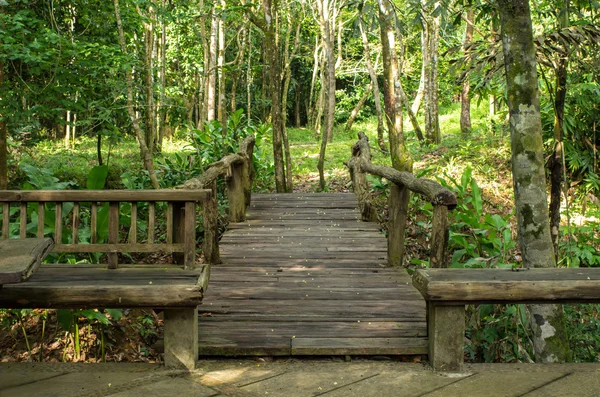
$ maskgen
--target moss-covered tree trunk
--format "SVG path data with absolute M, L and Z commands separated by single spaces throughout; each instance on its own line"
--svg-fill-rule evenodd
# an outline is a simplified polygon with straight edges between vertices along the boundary
M 564 152 L 563 133 L 566 93 L 567 93 L 568 61 L 569 48 L 565 44 L 564 53 L 558 52 L 557 54 L 558 58 L 555 62 L 554 67 L 555 71 L 554 118 L 554 150 L 549 162 L 549 166 L 551 177 L 550 218 L 551 233 L 555 255 L 558 261 L 558 251 L 559 231 L 561 215 L 560 207 L 561 203 L 561 196 L 563 185 L 563 176 L 564 172 L 563 163 Z M 566 0 L 560 3 L 558 26 L 559 31 L 569 27 L 569 11 L 570 1 Z
M 502 38 L 505 61 L 507 99 L 510 115 L 510 124 L 512 148 L 512 166 L 519 239 L 524 265 L 528 267 L 555 267 L 555 261 L 549 225 L 542 139 L 542 132 L 536 63 L 529 4 L 527 0 L 498 0 L 502 29 Z M 569 361 L 570 353 L 562 306 L 558 305 L 530 305 L 535 356 L 537 362 L 560 362 Z

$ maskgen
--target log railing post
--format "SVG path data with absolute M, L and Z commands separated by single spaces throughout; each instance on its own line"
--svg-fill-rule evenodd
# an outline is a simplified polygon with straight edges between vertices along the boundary
M 229 203 L 229 218 L 230 222 L 241 222 L 245 220 L 246 204 L 246 197 L 244 189 L 244 186 L 242 164 L 233 164 L 231 167 L 231 174 L 229 178 L 227 178 L 227 191 Z
M 432 223 L 430 258 L 430 267 L 435 268 L 447 268 L 448 266 L 445 253 L 447 248 L 449 235 L 448 224 L 448 207 L 445 205 L 435 205 Z
M 206 263 L 213 264 L 221 263 L 218 242 L 218 210 L 216 198 L 216 181 L 214 181 L 211 186 L 212 192 L 211 196 L 202 202 L 202 208 L 204 231 L 203 251 L 205 260 Z
M 388 204 L 389 214 L 388 243 L 388 264 L 393 267 L 401 267 L 405 248 L 405 229 L 407 216 L 409 196 L 410 192 L 408 188 L 391 183 L 390 192 Z

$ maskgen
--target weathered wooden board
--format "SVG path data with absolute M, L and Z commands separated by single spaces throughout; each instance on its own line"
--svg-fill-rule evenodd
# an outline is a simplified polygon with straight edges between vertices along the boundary
M 377 224 L 358 221 L 357 198 L 352 194 L 271 194 L 267 195 L 253 195 L 246 222 L 231 224 L 220 242 L 223 263 L 213 267 L 209 289 L 199 312 L 199 355 L 237 356 L 276 355 L 379 355 L 426 354 L 427 348 L 425 313 L 425 304 L 420 294 L 412 287 L 410 278 L 404 270 L 387 268 L 387 243 Z
M 51 251 L 54 244 L 51 238 L 34 238 L 30 239 L 6 239 L 0 240 L 0 287 L 4 284 L 20 283 L 28 279 L 36 272 L 46 255 Z
M 199 281 L 203 270 L 185 270 L 178 268 L 172 268 L 168 271 L 151 268 L 145 269 L 138 267 L 128 270 L 85 267 L 78 268 L 58 265 L 43 265 L 26 283 L 3 285 L 0 295 L 0 307 L 13 308 L 52 308 L 75 307 L 88 308 L 109 307 L 114 308 L 125 307 L 183 307 L 201 303 L 204 293 Z
M 600 302 L 600 269 L 592 268 L 551 268 L 549 269 L 527 269 L 516 271 L 509 269 L 430 269 L 417 271 L 413 280 L 413 284 L 427 299 L 440 302 L 465 303 L 475 302 L 480 303 L 500 303 L 504 302 L 519 303 L 569 302 L 596 303 Z

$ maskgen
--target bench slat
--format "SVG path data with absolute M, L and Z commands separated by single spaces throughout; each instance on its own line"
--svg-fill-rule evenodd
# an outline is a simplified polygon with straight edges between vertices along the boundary
M 446 304 L 491 303 L 595 303 L 600 302 L 600 270 L 592 268 L 555 268 L 543 269 L 538 268 L 515 271 L 508 269 L 427 269 L 417 270 L 413 278 L 413 285 L 419 290 L 426 300 Z
M 53 191 L 49 190 L 41 191 L 0 191 L 0 202 L 19 202 L 23 201 L 30 202 L 40 201 L 47 202 L 72 202 L 76 201 L 83 202 L 123 202 L 146 201 L 176 201 L 180 202 L 191 201 L 199 202 L 209 198 L 211 193 L 209 189 L 189 190 L 172 190 L 165 189 L 161 190 L 61 190 Z
M 93 252 L 108 253 L 137 252 L 142 253 L 161 252 L 165 253 L 184 252 L 184 244 L 182 243 L 165 244 L 161 243 L 152 244 L 138 243 L 134 244 L 124 243 L 113 244 L 107 243 L 105 244 L 56 244 L 53 252 L 70 253 L 82 253 Z
M 136 267 L 135 269 L 117 269 L 111 270 L 87 267 L 77 268 L 68 266 L 63 269 L 58 265 L 44 265 L 25 283 L 4 285 L 0 297 L 0 307 L 23 308 L 114 308 L 147 307 L 159 308 L 196 306 L 201 303 L 204 293 L 203 287 L 200 283 L 203 275 L 203 269 L 188 271 L 178 268 L 160 269 Z

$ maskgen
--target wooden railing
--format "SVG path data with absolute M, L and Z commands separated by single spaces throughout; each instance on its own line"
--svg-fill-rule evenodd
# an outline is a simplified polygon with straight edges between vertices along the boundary
M 201 175 L 187 181 L 177 188 L 182 189 L 210 189 L 213 193 L 207 202 L 203 211 L 205 229 L 204 233 L 205 249 L 205 259 L 213 264 L 221 263 L 218 244 L 218 212 L 216 199 L 217 195 L 217 181 L 218 177 L 224 177 L 227 185 L 227 195 L 229 203 L 229 222 L 243 222 L 246 218 L 246 208 L 250 203 L 252 186 L 254 179 L 253 154 L 255 142 L 255 137 L 251 134 L 241 142 L 238 153 L 230 154 L 220 160 L 209 165 Z
M 107 253 L 108 267 L 114 269 L 118 268 L 118 253 L 138 252 L 143 253 L 157 252 L 174 253 L 175 261 L 188 269 L 194 268 L 196 243 L 195 230 L 197 216 L 196 204 L 203 205 L 212 199 L 211 191 L 207 190 L 190 190 L 178 191 L 166 190 L 119 190 L 27 191 L 0 191 L 0 203 L 2 210 L 2 223 L 1 232 L 3 240 L 10 238 L 12 233 L 20 238 L 53 236 L 55 241 L 53 252 L 65 253 Z M 164 241 L 156 241 L 156 228 L 159 223 L 166 228 Z M 128 203 L 128 222 L 122 222 L 121 203 Z M 141 205 L 147 208 L 147 219 L 141 220 L 137 213 Z M 144 224 L 143 242 L 138 240 L 141 234 L 138 226 L 143 220 Z M 98 232 L 104 230 L 102 224 L 107 224 L 107 235 L 100 237 Z M 33 230 L 28 230 L 29 220 L 38 226 Z M 158 218 L 157 203 L 162 203 L 160 214 L 162 218 Z M 46 215 L 54 213 L 52 221 L 46 222 Z M 13 225 L 17 225 L 17 230 L 10 230 L 11 220 Z M 82 222 L 82 216 L 87 217 L 86 222 Z M 79 241 L 84 234 L 86 241 Z M 47 225 L 53 225 L 52 230 L 48 229 Z
M 367 221 L 376 221 L 377 215 L 366 175 L 368 173 L 382 177 L 393 183 L 389 201 L 390 221 L 388 231 L 388 260 L 390 265 L 396 266 L 401 264 L 404 251 L 404 232 L 408 210 L 406 200 L 401 200 L 402 190 L 406 189 L 420 194 L 434 206 L 430 248 L 430 267 L 448 267 L 445 258 L 445 253 L 448 241 L 448 211 L 454 209 L 457 204 L 456 198 L 453 193 L 436 182 L 428 179 L 418 178 L 407 172 L 402 172 L 389 167 L 372 164 L 368 137 L 361 132 L 357 143 L 352 146 L 352 156 L 347 163 L 350 171 L 354 191 L 357 196 L 362 220 Z

